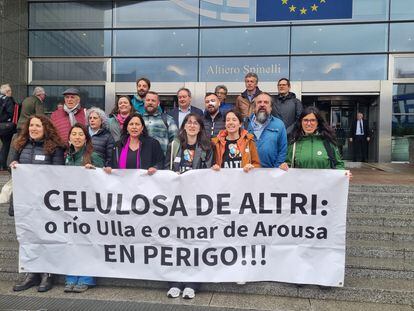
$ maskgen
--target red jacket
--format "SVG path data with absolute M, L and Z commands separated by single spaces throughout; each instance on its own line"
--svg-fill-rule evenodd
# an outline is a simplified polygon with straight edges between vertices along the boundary
M 58 132 L 58 134 L 63 141 L 67 143 L 68 141 L 69 132 L 71 128 L 72 127 L 70 123 L 69 116 L 64 110 L 61 106 L 58 109 L 54 111 L 51 115 L 51 120 Z M 86 125 L 86 111 L 84 108 L 80 108 L 75 115 L 77 122 Z

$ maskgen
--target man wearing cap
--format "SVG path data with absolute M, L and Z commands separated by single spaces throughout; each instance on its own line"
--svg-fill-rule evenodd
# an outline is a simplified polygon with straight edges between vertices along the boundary
M 46 93 L 43 87 L 39 87 L 35 87 L 31 96 L 25 98 L 22 103 L 20 116 L 17 125 L 17 131 L 19 132 L 27 120 L 31 115 L 44 115 L 44 101 L 46 97 Z
M 59 107 L 53 112 L 51 116 L 51 120 L 57 129 L 59 135 L 64 142 L 67 142 L 70 129 L 76 123 L 86 124 L 85 109 L 81 107 L 80 100 L 80 94 L 78 89 L 74 88 L 69 88 L 63 92 L 64 98 L 64 103 L 63 107 Z

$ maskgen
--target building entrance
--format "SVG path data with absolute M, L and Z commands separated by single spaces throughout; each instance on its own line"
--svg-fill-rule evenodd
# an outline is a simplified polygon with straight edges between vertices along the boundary
M 368 146 L 368 161 L 377 161 L 376 157 L 378 145 L 377 132 L 378 107 L 379 95 L 349 95 L 309 96 L 303 95 L 302 100 L 304 106 L 316 106 L 321 112 L 327 121 L 335 130 L 337 138 L 338 146 L 344 160 L 352 160 L 353 156 L 353 146 L 349 139 L 352 136 L 351 129 L 353 123 L 356 118 L 357 112 L 363 112 L 364 118 L 368 120 L 371 139 Z

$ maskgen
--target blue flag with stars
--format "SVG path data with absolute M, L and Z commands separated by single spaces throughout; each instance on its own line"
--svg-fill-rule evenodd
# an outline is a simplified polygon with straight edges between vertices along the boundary
M 352 18 L 352 0 L 257 0 L 256 15 L 256 22 L 275 21 L 304 20 L 335 19 L 341 19 Z

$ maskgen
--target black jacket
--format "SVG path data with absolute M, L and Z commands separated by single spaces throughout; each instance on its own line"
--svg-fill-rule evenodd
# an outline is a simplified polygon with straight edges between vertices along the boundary
M 221 130 L 225 129 L 225 122 L 223 114 L 219 111 L 217 115 L 215 116 L 214 121 L 211 117 L 211 116 L 207 110 L 204 113 L 203 118 L 205 130 L 207 137 L 210 138 L 216 137 Z
M 158 141 L 155 139 L 148 136 L 146 137 L 141 136 L 140 139 L 141 143 L 140 150 L 140 169 L 147 169 L 151 167 L 154 167 L 161 170 L 164 169 L 164 154 Z M 112 160 L 113 168 L 119 168 L 119 160 L 122 149 L 124 145 L 122 141 L 116 143 L 114 149 L 113 147 Z
M 64 165 L 64 148 L 56 148 L 52 154 L 45 154 L 44 149 L 44 141 L 35 141 L 31 140 L 26 143 L 23 149 L 19 152 L 15 152 L 14 155 L 13 161 L 17 161 L 22 164 L 33 164 L 56 165 Z
M 273 100 L 272 111 L 272 115 L 280 119 L 284 122 L 288 136 L 289 136 L 293 129 L 296 122 L 299 118 L 303 110 L 303 106 L 300 100 L 296 98 L 296 94 L 289 92 L 286 96 L 276 95 Z
M 108 129 L 102 128 L 104 129 L 100 129 L 97 133 L 92 136 L 92 142 L 94 150 L 104 161 L 104 166 L 107 167 L 112 167 L 112 151 L 114 147 L 115 143 L 115 142 L 111 134 Z
M 370 129 L 369 130 L 369 125 L 368 121 L 363 119 L 363 130 L 364 134 L 363 137 L 366 138 L 371 136 Z M 355 138 L 356 136 L 356 131 L 357 121 L 359 120 L 354 120 L 351 126 L 350 135 L 351 138 Z
M 1 94 L 0 97 L 0 122 L 8 122 L 12 121 L 14 110 L 14 99 L 11 97 L 6 96 Z
M 180 108 L 176 107 L 175 108 L 167 112 L 167 114 L 171 116 L 174 120 L 178 128 L 180 128 L 179 119 L 179 109 Z M 192 113 L 196 114 L 202 117 L 203 115 L 203 111 L 200 109 L 196 107 L 192 106 L 190 106 L 191 112 Z

